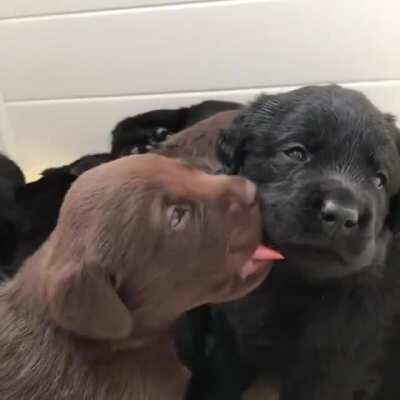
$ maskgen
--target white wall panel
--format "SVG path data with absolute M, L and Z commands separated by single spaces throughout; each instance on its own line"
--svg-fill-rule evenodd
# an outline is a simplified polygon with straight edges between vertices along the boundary
M 17 151 L 13 155 L 21 164 L 30 179 L 36 177 L 44 168 L 70 162 L 85 154 L 110 150 L 110 131 L 119 120 L 127 116 L 157 108 L 170 108 L 188 105 L 210 98 L 242 101 L 246 102 L 259 93 L 261 89 L 252 89 L 224 92 L 216 92 L 196 93 L 179 95 L 141 96 L 79 100 L 30 102 L 15 103 L 8 106 L 8 115 L 12 123 L 13 129 L 16 135 Z M 400 118 L 400 81 L 396 82 L 352 84 L 347 86 L 360 90 L 369 96 L 383 111 L 392 112 Z M 279 88 L 262 90 L 271 93 L 289 90 L 294 88 Z
M 10 18 L 32 16 L 37 16 L 95 10 L 105 10 L 121 8 L 143 7 L 193 2 L 201 0 L 113 0 L 2 0 L 0 3 L 0 18 Z
M 5 102 L 3 97 L 0 92 L 0 152 L 13 157 L 17 157 L 18 151 L 15 141 L 15 135 L 10 123 Z
M 115 123 L 128 115 L 162 107 L 171 108 L 195 103 L 209 98 L 247 101 L 261 90 L 280 91 L 311 83 L 344 82 L 363 91 L 384 110 L 400 115 L 400 51 L 396 51 L 400 42 L 400 1 L 393 0 L 166 0 L 0 0 L 0 92 L 5 100 L 0 95 L 0 151 L 6 151 L 19 161 L 29 176 L 33 177 L 45 167 L 69 162 L 86 153 L 109 150 L 109 133 Z
M 305 84 L 310 82 L 397 79 L 400 69 L 400 51 L 396 51 L 400 42 L 399 16 L 400 2 L 391 0 L 319 1 L 315 0 L 214 2 L 155 8 L 147 8 L 106 13 L 81 14 L 34 19 L 8 20 L 0 22 L 0 88 L 7 101 L 21 100 L 184 92 Z

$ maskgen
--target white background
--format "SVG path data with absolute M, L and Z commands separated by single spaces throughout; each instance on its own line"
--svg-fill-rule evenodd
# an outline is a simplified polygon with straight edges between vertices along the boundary
M 0 150 L 7 152 L 22 166 L 29 179 L 33 178 L 44 168 L 72 161 L 86 153 L 109 150 L 110 130 L 121 118 L 155 108 L 188 105 L 209 98 L 247 101 L 260 91 L 280 91 L 307 84 L 338 82 L 364 91 L 382 110 L 400 114 L 400 0 L 226 0 L 212 1 L 152 0 L 0 0 Z

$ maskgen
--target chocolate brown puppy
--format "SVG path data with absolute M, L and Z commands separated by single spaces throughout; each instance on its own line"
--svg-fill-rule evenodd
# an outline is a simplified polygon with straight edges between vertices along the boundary
M 173 322 L 184 312 L 201 304 L 222 302 L 243 296 L 260 284 L 268 274 L 270 268 L 266 260 L 280 256 L 260 245 L 261 229 L 256 189 L 252 183 L 240 177 L 210 176 L 178 161 L 155 155 L 126 157 L 103 165 L 86 172 L 74 182 L 63 203 L 57 225 L 47 241 L 24 265 L 15 277 L 0 287 L 0 390 L 1 400 L 133 400 L 175 400 L 184 397 L 188 374 L 177 359 L 170 331 Z

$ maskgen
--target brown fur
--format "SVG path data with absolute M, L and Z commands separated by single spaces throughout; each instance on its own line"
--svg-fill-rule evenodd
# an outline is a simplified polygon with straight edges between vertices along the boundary
M 18 274 L 0 287 L 0 400 L 175 400 L 183 398 L 189 373 L 178 362 L 170 333 L 171 324 L 188 309 L 206 303 L 230 300 L 246 294 L 261 283 L 270 269 L 261 267 L 256 273 L 244 279 L 240 278 L 240 271 L 260 241 L 261 229 L 255 186 L 242 178 L 221 176 L 212 177 L 177 161 L 156 155 L 126 157 L 103 165 L 84 173 L 73 185 L 65 199 L 56 228 L 48 240 L 24 265 Z
M 216 150 L 216 144 L 222 130 L 229 127 L 235 117 L 239 114 L 239 110 L 232 110 L 219 113 L 188 128 L 170 137 L 161 147 L 157 152 L 168 157 L 177 158 L 181 158 L 189 161 L 194 165 L 209 173 L 214 173 L 221 169 L 221 164 L 217 157 Z
M 235 117 L 239 114 L 239 110 L 233 110 L 219 113 L 188 128 L 171 137 L 163 144 L 158 152 L 159 153 L 169 157 L 184 159 L 189 161 L 194 165 L 209 173 L 214 173 L 222 169 L 222 165 L 216 155 L 217 141 L 222 131 L 230 126 Z M 267 383 L 261 378 L 252 384 L 243 396 L 243 400 L 279 400 L 279 388 L 274 385 Z

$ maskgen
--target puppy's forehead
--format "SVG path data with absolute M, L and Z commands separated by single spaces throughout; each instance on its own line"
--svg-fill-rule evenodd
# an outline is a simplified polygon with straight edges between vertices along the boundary
M 124 157 L 118 160 L 107 163 L 86 172 L 77 179 L 67 197 L 67 203 L 74 205 L 80 204 L 91 205 L 98 207 L 106 206 L 117 199 L 121 201 L 143 201 L 150 206 L 151 201 L 161 199 L 167 203 L 186 202 L 200 205 L 205 207 L 225 204 L 227 197 L 233 194 L 236 196 L 237 189 L 242 187 L 242 182 L 238 183 L 234 178 L 222 175 L 216 176 L 208 174 L 182 161 L 153 154 L 144 154 Z
M 299 97 L 292 112 L 288 113 L 284 118 L 282 125 L 282 134 L 281 139 L 290 139 L 305 140 L 315 142 L 319 141 L 332 144 L 334 142 L 361 143 L 365 146 L 375 146 L 389 143 L 386 133 L 384 116 L 364 95 L 350 90 L 335 87 L 330 90 L 326 88 L 316 89 L 306 96 Z
M 153 154 L 128 156 L 93 169 L 89 171 L 78 179 L 77 186 L 80 190 L 85 192 L 112 193 L 118 193 L 141 192 L 143 195 L 148 192 L 157 197 L 161 196 L 172 200 L 190 200 L 195 201 L 211 195 L 216 189 L 215 179 L 201 171 L 182 161 Z
M 100 166 L 89 171 L 86 175 L 89 176 L 93 180 L 102 180 L 119 183 L 131 180 L 134 178 L 143 178 L 150 181 L 159 177 L 164 173 L 173 173 L 175 174 L 189 171 L 190 167 L 186 166 L 182 162 L 159 155 L 153 154 L 145 154 L 141 155 L 135 155 L 127 156 Z

